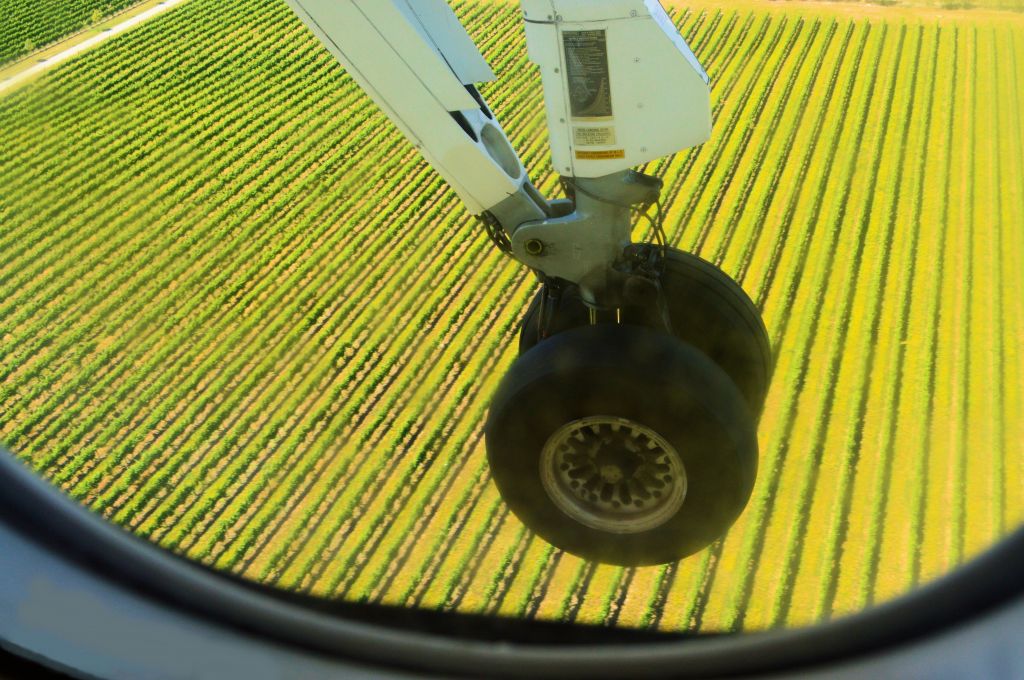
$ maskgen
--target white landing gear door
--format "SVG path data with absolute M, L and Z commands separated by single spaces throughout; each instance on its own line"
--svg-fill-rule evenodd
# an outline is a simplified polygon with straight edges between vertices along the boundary
M 530 59 L 539 66 L 544 86 L 554 170 L 559 173 L 582 178 L 603 177 L 708 141 L 712 126 L 709 81 L 707 75 L 658 0 L 522 0 Z
M 286 0 L 295 12 L 428 161 L 455 190 L 473 214 L 480 214 L 518 192 L 528 176 L 502 129 L 474 87 L 475 82 L 494 80 L 494 75 L 445 0 Z

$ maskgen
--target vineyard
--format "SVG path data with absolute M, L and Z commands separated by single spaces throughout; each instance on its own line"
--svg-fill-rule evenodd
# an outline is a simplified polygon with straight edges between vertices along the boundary
M 860 2 L 866 4 L 874 4 L 886 7 L 891 6 L 920 6 L 954 10 L 965 9 L 989 9 L 1018 12 L 1024 12 L 1024 0 L 851 0 L 855 2 Z
M 762 309 L 777 355 L 777 370 L 760 428 L 761 466 L 751 503 L 725 540 L 685 561 L 661 567 L 626 569 L 589 563 L 555 550 L 525 530 L 501 501 L 487 471 L 481 430 L 490 395 L 515 355 L 518 322 L 536 287 L 535 279 L 495 249 L 458 201 L 279 0 L 190 0 L 0 100 L 0 438 L 32 467 L 111 520 L 176 552 L 262 582 L 336 598 L 525 617 L 708 632 L 800 625 L 886 600 L 951 569 L 1024 521 L 1024 17 L 867 21 L 820 6 L 808 14 L 678 4 L 674 17 L 712 78 L 716 126 L 712 142 L 647 167 L 667 183 L 666 231 L 672 244 L 710 259 L 738 279 Z M 515 3 L 460 0 L 453 3 L 500 79 L 482 88 L 544 193 L 559 195 L 549 164 L 540 79 L 529 63 Z
M 1020 12 L 1024 12 L 1024 1 L 1020 0 L 853 0 L 857 2 L 867 2 L 884 6 L 907 5 L 915 5 L 945 9 L 971 9 L 978 8 Z
M 130 6 L 136 4 L 141 0 L 0 0 L 0 66 L 49 45 L 66 36 Z

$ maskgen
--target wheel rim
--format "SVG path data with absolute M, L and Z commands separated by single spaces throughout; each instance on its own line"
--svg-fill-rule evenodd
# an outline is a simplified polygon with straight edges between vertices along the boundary
M 684 501 L 687 489 L 686 471 L 679 453 L 654 430 L 629 419 L 611 416 L 590 416 L 566 424 L 553 433 L 544 445 L 540 460 L 540 473 L 543 486 L 550 499 L 561 511 L 587 527 L 617 534 L 629 534 L 648 531 L 662 525 L 677 513 Z

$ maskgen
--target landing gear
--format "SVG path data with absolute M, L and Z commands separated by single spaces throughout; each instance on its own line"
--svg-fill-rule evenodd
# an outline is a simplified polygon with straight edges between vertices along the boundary
M 723 534 L 738 516 L 749 498 L 757 468 L 757 446 L 754 423 L 742 396 L 728 375 L 698 350 L 662 332 L 637 326 L 600 324 L 564 331 L 521 356 L 502 382 L 492 404 L 486 428 L 488 454 L 492 475 L 506 503 L 527 526 L 556 546 L 591 560 L 622 565 L 647 565 L 673 561 L 700 550 Z
M 616 319 L 614 310 L 605 314 L 602 320 L 663 330 L 700 350 L 728 374 L 743 394 L 754 417 L 760 414 L 769 385 L 773 367 L 772 352 L 767 332 L 756 306 L 737 283 L 714 265 L 694 255 L 669 247 L 662 258 L 653 245 L 633 245 L 629 252 L 634 259 L 643 260 L 655 254 L 661 259 L 659 284 L 662 291 L 642 277 L 634 276 L 626 285 L 624 302 Z M 575 286 L 546 287 L 534 298 L 522 322 L 519 354 L 524 354 L 542 339 L 590 323 L 590 315 Z
M 534 300 L 523 321 L 519 357 L 501 383 L 492 403 L 486 428 L 488 456 L 493 477 L 510 509 L 529 527 L 556 546 L 591 560 L 630 566 L 670 562 L 700 550 L 724 534 L 743 510 L 753 487 L 757 465 L 756 418 L 762 408 L 772 371 L 771 349 L 759 313 L 739 285 L 707 261 L 677 250 L 631 245 L 622 264 L 623 282 L 620 308 L 596 311 L 584 304 L 575 286 L 548 285 Z

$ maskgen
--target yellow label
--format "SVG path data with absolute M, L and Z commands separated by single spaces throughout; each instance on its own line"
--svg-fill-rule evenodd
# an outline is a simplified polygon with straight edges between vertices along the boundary
M 617 150 L 593 151 L 576 151 L 576 159 L 581 160 L 604 160 L 625 159 L 625 152 L 622 148 Z

